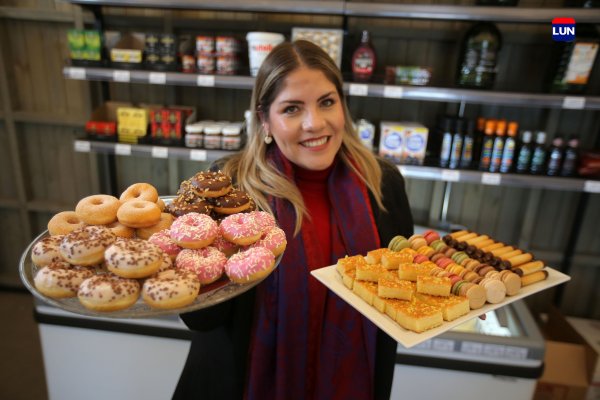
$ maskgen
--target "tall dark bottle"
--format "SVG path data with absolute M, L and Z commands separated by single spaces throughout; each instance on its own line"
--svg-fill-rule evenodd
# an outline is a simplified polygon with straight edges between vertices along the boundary
M 452 142 L 450 156 L 449 168 L 454 169 L 459 168 L 462 153 L 464 138 L 463 132 L 464 128 L 464 120 L 459 118 L 455 123 L 455 127 Z
M 551 147 L 549 151 L 548 162 L 546 170 L 546 174 L 550 176 L 554 176 L 559 175 L 562 166 L 563 156 L 563 147 L 564 141 L 562 137 L 555 137 L 552 141 Z
M 475 143 L 475 120 L 469 119 L 467 122 L 467 127 L 466 132 L 463 139 L 463 143 L 462 154 L 460 160 L 460 168 L 467 169 L 473 167 L 473 159 Z
M 533 136 L 531 131 L 524 131 L 521 139 L 521 143 L 516 161 L 515 169 L 517 173 L 528 173 L 530 165 L 532 154 L 532 136 Z
M 546 134 L 543 130 L 536 133 L 536 142 L 535 146 L 533 150 L 532 157 L 530 165 L 530 174 L 539 174 L 543 173 L 545 165 L 546 157 L 547 152 L 545 146 Z
M 494 141 L 494 133 L 496 126 L 496 120 L 491 119 L 486 121 L 485 126 L 485 135 L 483 138 L 481 149 L 481 154 L 479 162 L 479 170 L 484 171 L 488 171 L 491 163 L 492 153 Z
M 490 172 L 497 172 L 499 171 L 503 153 L 505 139 L 506 127 L 506 120 L 498 120 L 496 127 L 496 135 L 494 139 L 490 164 L 489 169 Z
M 575 137 L 571 137 L 568 141 L 568 144 L 564 154 L 564 158 L 562 166 L 560 176 L 572 176 L 576 175 L 578 165 L 579 157 L 579 139 Z
M 500 32 L 493 23 L 477 23 L 468 30 L 463 40 L 461 55 L 459 60 L 457 82 L 458 86 L 474 88 L 489 89 L 493 87 L 497 70 L 496 65 L 502 41 Z

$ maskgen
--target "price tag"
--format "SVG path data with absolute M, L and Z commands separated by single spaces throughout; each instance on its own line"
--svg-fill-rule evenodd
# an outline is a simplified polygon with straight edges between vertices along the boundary
M 368 85 L 364 84 L 350 84 L 349 87 L 349 95 L 354 96 L 367 96 L 368 92 Z
M 562 107 L 566 109 L 584 109 L 586 101 L 585 97 L 578 97 L 568 96 L 563 99 L 563 103 Z
M 166 84 L 166 73 L 156 72 L 150 72 L 149 75 L 149 80 L 148 80 L 150 84 L 159 84 L 163 85 Z
M 399 86 L 385 86 L 384 89 L 383 96 L 387 98 L 402 98 L 403 96 L 403 88 Z
M 433 339 L 433 349 L 439 351 L 449 352 L 453 352 L 455 343 L 454 340 L 444 339 Z
M 119 70 L 115 70 L 114 72 L 113 70 L 113 81 L 118 82 L 130 82 L 130 71 Z
M 68 69 L 67 74 L 70 79 L 86 80 L 86 72 L 85 68 L 80 68 L 72 67 Z
M 197 78 L 197 86 L 210 87 L 214 87 L 215 85 L 215 77 L 212 75 L 198 75 Z
M 85 141 L 77 140 L 74 143 L 74 150 L 77 152 L 90 152 L 91 147 L 91 143 L 89 141 Z
M 600 193 L 600 181 L 596 181 L 586 180 L 584 184 L 584 189 L 582 189 L 586 192 L 593 193 Z
M 483 173 L 481 177 L 481 182 L 482 184 L 491 185 L 500 185 L 501 183 L 501 176 L 500 174 L 492 173 Z
M 451 170 L 444 169 L 441 173 L 441 179 L 444 181 L 456 182 L 460 181 L 460 172 L 455 170 Z
M 153 147 L 152 150 L 152 157 L 157 158 L 168 158 L 168 148 L 166 147 Z
M 131 145 L 127 144 L 117 143 L 115 146 L 115 154 L 120 155 L 127 156 L 131 155 Z
M 207 154 L 206 150 L 200 150 L 194 149 L 190 151 L 190 160 L 195 161 L 206 161 L 207 159 Z

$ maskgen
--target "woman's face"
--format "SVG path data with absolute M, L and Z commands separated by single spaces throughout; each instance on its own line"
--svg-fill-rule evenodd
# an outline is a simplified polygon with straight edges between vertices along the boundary
M 319 70 L 301 67 L 288 75 L 284 82 L 283 88 L 271 104 L 265 127 L 272 136 L 279 148 L 288 160 L 301 167 L 310 170 L 324 170 L 331 165 L 341 145 L 344 132 L 344 113 L 341 100 L 333 83 Z

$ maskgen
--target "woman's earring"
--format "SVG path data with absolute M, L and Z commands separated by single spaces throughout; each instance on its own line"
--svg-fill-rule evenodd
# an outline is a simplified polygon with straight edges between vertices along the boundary
M 270 137 L 268 130 L 265 135 L 264 140 L 265 144 L 267 144 L 267 145 L 271 143 L 272 143 L 273 138 L 272 137 L 271 135 Z

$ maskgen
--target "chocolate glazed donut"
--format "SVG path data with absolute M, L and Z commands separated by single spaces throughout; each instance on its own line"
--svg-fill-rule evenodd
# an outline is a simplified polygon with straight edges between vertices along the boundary
M 231 178 L 221 172 L 214 172 L 204 171 L 198 173 L 191 178 L 190 177 L 190 182 L 198 196 L 203 197 L 209 197 L 213 198 L 222 196 L 228 193 L 232 190 L 232 183 Z
M 250 206 L 250 199 L 248 195 L 244 192 L 238 189 L 234 189 L 227 194 L 223 196 L 215 198 L 213 202 L 214 209 L 217 213 L 224 214 L 233 214 L 247 210 Z

